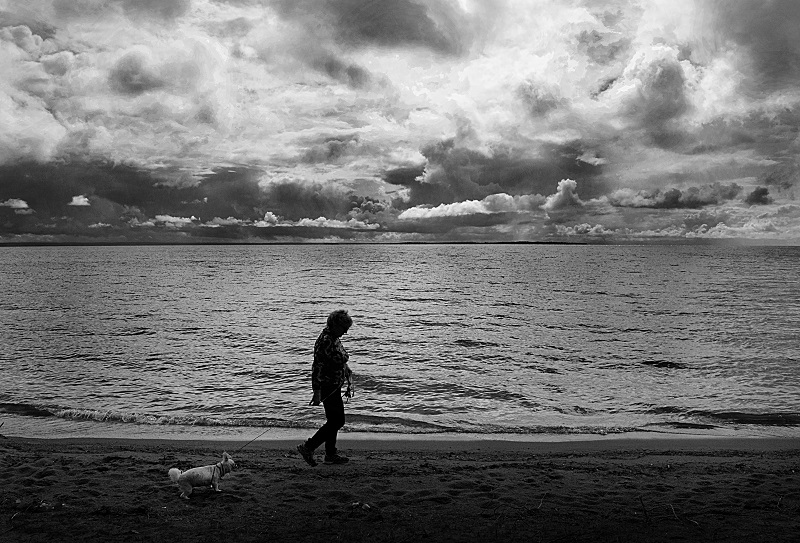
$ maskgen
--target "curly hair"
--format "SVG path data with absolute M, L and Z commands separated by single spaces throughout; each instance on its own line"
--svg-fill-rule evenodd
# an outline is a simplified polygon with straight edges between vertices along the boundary
M 327 319 L 327 324 L 328 328 L 334 328 L 340 330 L 348 330 L 352 325 L 352 320 L 347 311 L 348 310 L 340 309 L 330 313 Z

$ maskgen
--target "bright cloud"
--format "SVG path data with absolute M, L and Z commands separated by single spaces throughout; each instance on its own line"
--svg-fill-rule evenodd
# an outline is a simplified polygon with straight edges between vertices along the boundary
M 176 217 L 168 215 L 155 215 L 155 223 L 174 228 L 179 227 L 192 225 L 199 220 L 195 217 Z
M 544 199 L 540 196 L 511 196 L 504 193 L 489 195 L 481 201 L 472 200 L 450 204 L 441 204 L 435 207 L 428 207 L 418 206 L 405 210 L 399 215 L 398 219 L 424 219 L 438 217 L 445 217 L 478 214 L 507 213 L 533 211 L 541 205 Z
M 89 200 L 86 196 L 82 195 L 73 196 L 71 201 L 66 205 L 71 206 L 79 206 L 77 207 L 86 206 L 90 206 L 91 204 Z
M 555 194 L 548 196 L 542 207 L 547 211 L 552 212 L 572 208 L 579 208 L 585 205 L 577 193 L 577 182 L 570 179 L 565 179 L 558 182 L 558 189 Z
M 0 206 L 19 210 L 24 209 L 28 209 L 29 207 L 26 201 L 19 199 L 13 198 L 0 203 Z
M 350 219 L 346 221 L 342 221 L 334 219 L 328 219 L 324 217 L 320 217 L 316 219 L 303 219 L 293 224 L 297 226 L 320 228 L 336 228 L 359 229 L 365 229 L 370 230 L 379 228 L 381 226 L 377 224 L 369 224 L 365 222 L 354 219 Z

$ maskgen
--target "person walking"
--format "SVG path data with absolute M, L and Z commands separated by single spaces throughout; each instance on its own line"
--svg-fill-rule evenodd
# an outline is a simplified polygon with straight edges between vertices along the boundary
M 342 388 L 347 382 L 347 388 L 345 394 L 348 398 L 352 395 L 351 378 L 352 373 L 348 365 L 349 355 L 342 345 L 340 339 L 352 325 L 352 319 L 346 310 L 339 309 L 334 311 L 328 316 L 326 325 L 315 342 L 312 369 L 312 383 L 313 395 L 310 405 L 316 406 L 322 403 L 325 411 L 326 421 L 309 439 L 297 446 L 297 450 L 305 461 L 312 467 L 317 465 L 313 452 L 321 445 L 325 444 L 324 464 L 343 464 L 349 461 L 347 457 L 338 453 L 336 446 L 338 432 L 345 424 L 344 403 L 342 397 Z

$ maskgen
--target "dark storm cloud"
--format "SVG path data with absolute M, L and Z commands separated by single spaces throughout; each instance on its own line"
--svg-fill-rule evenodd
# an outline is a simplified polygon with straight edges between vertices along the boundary
M 693 209 L 722 203 L 733 199 L 740 194 L 742 187 L 735 183 L 727 184 L 716 183 L 697 187 L 690 187 L 682 190 L 675 188 L 664 190 L 640 190 L 622 189 L 615 191 L 607 196 L 608 201 L 612 206 L 621 207 L 662 209 Z
M 218 217 L 222 218 L 233 217 L 243 220 L 259 220 L 272 207 L 272 203 L 259 186 L 260 171 L 247 168 L 227 168 L 218 170 L 203 179 L 197 186 L 184 189 L 182 204 L 187 205 L 192 205 L 191 214 L 200 217 L 205 221 Z M 183 211 L 184 216 L 189 212 Z
M 769 189 L 765 187 L 758 187 L 745 197 L 745 203 L 751 205 L 767 205 L 773 202 L 769 195 Z
M 579 144 L 543 146 L 537 158 L 525 158 L 511 153 L 497 152 L 490 155 L 455 145 L 455 140 L 447 139 L 428 145 L 420 151 L 428 161 L 423 179 L 411 178 L 415 172 L 413 168 L 390 172 L 383 178 L 387 181 L 406 186 L 412 190 L 409 205 L 439 205 L 474 199 L 480 200 L 492 194 L 505 193 L 512 195 L 549 194 L 560 180 L 567 178 L 581 179 L 581 190 L 585 197 L 597 197 L 605 191 L 605 184 L 600 180 L 601 166 L 589 164 L 579 159 L 585 152 Z
M 305 218 L 313 218 L 324 217 L 330 219 L 345 217 L 352 208 L 353 204 L 350 193 L 335 185 L 298 181 L 277 181 L 262 187 L 263 195 L 269 211 L 287 220 L 296 221 Z
M 423 165 L 413 167 L 403 167 L 387 170 L 383 175 L 384 181 L 391 184 L 411 187 L 419 183 L 417 179 L 423 175 L 426 167 Z
M 19 164 L 0 166 L 0 200 L 15 198 L 23 200 L 35 211 L 39 220 L 45 220 L 63 215 L 68 211 L 67 205 L 75 195 L 82 195 L 93 198 L 97 196 L 113 201 L 121 201 L 136 206 L 148 204 L 148 192 L 152 195 L 152 179 L 147 175 L 130 168 L 107 165 L 18 163 Z M 150 185 L 148 190 L 140 190 Z
M 190 217 L 194 216 L 201 220 L 233 216 L 243 220 L 260 220 L 272 205 L 266 196 L 258 187 L 258 172 L 247 169 L 227 169 L 218 171 L 195 183 L 171 183 L 149 172 L 126 166 L 103 163 L 40 164 L 34 163 L 0 166 L 0 202 L 17 199 L 25 202 L 35 212 L 37 221 L 42 222 L 68 217 L 85 223 L 100 222 L 117 225 L 126 223 L 134 218 L 141 222 L 159 215 Z M 77 207 L 68 205 L 78 195 L 85 197 L 90 205 Z
M 454 3 L 443 0 L 420 2 L 409 0 L 277 0 L 274 4 L 284 17 L 305 21 L 309 24 L 331 24 L 335 40 L 343 45 L 356 46 L 374 45 L 383 46 L 420 46 L 445 55 L 460 55 L 469 47 L 471 36 L 469 24 L 460 9 Z
M 9 233 L 21 233 L 28 232 L 42 234 L 64 233 L 75 234 L 95 224 L 100 223 L 119 226 L 134 216 L 143 214 L 135 206 L 145 207 L 159 196 L 166 195 L 167 191 L 157 191 L 153 188 L 144 191 L 139 189 L 152 183 L 148 176 L 129 168 L 95 165 L 19 163 L 15 165 L 0 166 L 0 201 L 8 200 L 8 194 L 16 194 L 16 198 L 25 201 L 32 213 L 25 217 L 0 217 L 0 229 Z M 168 204 L 169 198 L 162 198 Z M 84 205 L 74 205 L 76 201 Z
M 275 181 L 264 184 L 262 171 L 245 168 L 221 168 L 198 180 L 179 179 L 174 172 L 153 173 L 128 166 L 99 163 L 56 164 L 22 163 L 0 167 L 0 231 L 7 233 L 28 233 L 41 234 L 61 232 L 77 236 L 82 230 L 93 236 L 101 235 L 97 228 L 125 230 L 153 227 L 187 230 L 202 228 L 204 233 L 196 234 L 223 237 L 269 237 L 297 225 L 300 237 L 315 237 L 324 231 L 366 228 L 365 221 L 372 224 L 392 218 L 396 215 L 384 202 L 356 195 L 340 186 L 301 181 Z M 271 217 L 270 234 L 252 225 L 264 222 L 265 217 Z M 314 224 L 303 225 L 310 218 Z

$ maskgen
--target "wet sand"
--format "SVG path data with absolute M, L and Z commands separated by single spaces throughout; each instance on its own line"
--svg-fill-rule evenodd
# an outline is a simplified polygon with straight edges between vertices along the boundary
M 297 441 L 258 440 L 237 451 L 245 442 L 100 439 L 45 440 L 17 438 L 0 438 L 0 466 L 4 480 L 0 490 L 0 542 L 40 541 L 152 541 L 175 542 L 227 541 L 358 542 L 477 541 L 573 542 L 722 541 L 763 542 L 800 541 L 800 439 L 675 438 L 540 442 L 439 440 L 352 439 L 344 435 L 339 446 L 352 460 L 347 465 L 309 467 L 294 450 Z M 190 500 L 179 499 L 179 490 L 166 474 L 171 467 L 184 469 L 218 462 L 224 449 L 233 455 L 239 469 L 223 478 L 219 494 L 208 488 L 196 489 Z

